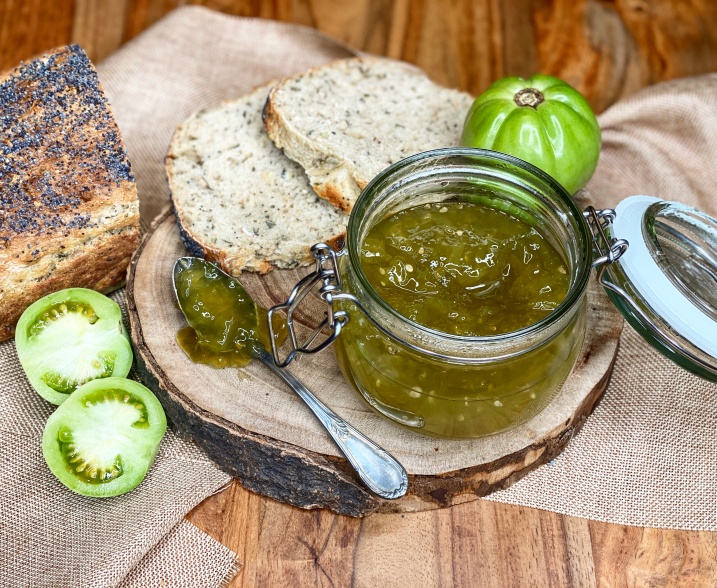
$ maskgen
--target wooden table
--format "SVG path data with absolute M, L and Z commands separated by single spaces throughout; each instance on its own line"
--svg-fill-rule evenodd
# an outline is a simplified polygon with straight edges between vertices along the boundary
M 382 587 L 497 586 L 713 586 L 717 584 L 717 533 L 646 529 L 594 522 L 553 513 L 479 500 L 448 509 L 414 514 L 371 516 L 361 520 L 338 516 L 325 511 L 304 511 L 255 495 L 236 484 L 209 499 L 187 516 L 192 522 L 238 553 L 245 566 L 230 586 L 359 586 Z M 535 71 L 557 75 L 581 89 L 597 112 L 642 87 L 665 79 L 717 70 L 717 6 L 713 0 L 469 0 L 235 0 L 201 0 L 201 4 L 233 14 L 264 17 L 310 25 L 359 49 L 418 63 L 437 81 L 478 94 L 501 75 L 528 75 Z M 185 0 L 0 0 L 0 68 L 9 67 L 50 47 L 74 42 L 82 45 L 93 60 L 98 61 Z

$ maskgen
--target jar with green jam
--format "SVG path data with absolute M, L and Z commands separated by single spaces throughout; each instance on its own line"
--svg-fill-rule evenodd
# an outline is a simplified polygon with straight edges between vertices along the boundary
M 556 397 L 573 366 L 583 343 L 586 320 L 586 288 L 592 262 L 592 237 L 582 213 L 562 186 L 526 162 L 498 153 L 472 149 L 446 149 L 414 155 L 383 171 L 362 191 L 350 218 L 345 251 L 338 257 L 343 291 L 349 295 L 336 300 L 350 318 L 333 344 L 342 374 L 375 410 L 401 425 L 428 436 L 465 438 L 480 437 L 504 431 L 532 418 Z

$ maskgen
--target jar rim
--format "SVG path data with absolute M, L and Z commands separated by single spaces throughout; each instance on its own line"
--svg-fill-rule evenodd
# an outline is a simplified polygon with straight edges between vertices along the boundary
M 479 160 L 487 160 L 512 165 L 525 171 L 545 184 L 567 206 L 567 211 L 576 221 L 579 237 L 583 246 L 584 260 L 566 296 L 556 309 L 540 320 L 518 330 L 489 336 L 466 336 L 447 333 L 425 326 L 410 319 L 388 304 L 375 289 L 365 275 L 360 260 L 354 253 L 358 251 L 358 232 L 360 224 L 354 211 L 350 216 L 347 231 L 347 251 L 350 265 L 362 288 L 375 303 L 399 321 L 426 335 L 441 340 L 473 344 L 508 343 L 546 330 L 566 315 L 581 299 L 587 285 L 592 267 L 592 241 L 584 215 L 565 188 L 552 177 L 532 164 L 513 156 L 492 150 L 466 147 L 448 147 L 418 153 L 396 162 L 376 175 L 362 191 L 353 207 L 353 211 L 361 210 L 361 205 L 370 197 L 375 187 L 403 169 L 417 163 L 454 156 Z M 395 338 L 404 343 L 399 337 L 394 334 Z

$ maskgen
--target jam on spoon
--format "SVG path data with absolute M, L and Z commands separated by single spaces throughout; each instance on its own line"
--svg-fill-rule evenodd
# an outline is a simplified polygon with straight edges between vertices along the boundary
M 177 299 L 189 325 L 177 333 L 177 342 L 193 362 L 209 364 L 215 367 L 246 367 L 254 357 L 250 348 L 252 342 L 259 341 L 265 348 L 270 346 L 270 337 L 267 326 L 267 311 L 254 302 L 238 280 L 224 272 L 216 266 L 198 258 L 181 258 L 175 266 L 174 276 Z M 287 335 L 286 324 L 280 315 L 273 315 L 273 326 L 277 344 L 281 346 Z
M 283 380 L 300 396 L 322 424 L 368 488 L 382 498 L 395 499 L 405 495 L 408 484 L 407 472 L 396 459 L 329 409 L 289 372 L 276 366 L 266 348 L 270 342 L 265 310 L 259 308 L 237 280 L 203 259 L 188 257 L 178 259 L 174 266 L 173 281 L 177 299 L 191 330 L 183 329 L 178 336 L 179 343 L 192 360 L 217 366 L 246 366 L 253 359 L 258 359 Z M 274 323 L 273 328 L 279 341 L 286 336 L 285 326 Z

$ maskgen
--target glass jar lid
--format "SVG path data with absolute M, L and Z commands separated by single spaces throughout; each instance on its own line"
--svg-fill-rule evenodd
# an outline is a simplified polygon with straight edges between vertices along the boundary
M 717 381 L 717 221 L 694 208 L 675 202 L 664 201 L 650 196 L 631 196 L 618 204 L 610 231 L 611 238 L 625 240 L 630 244 L 617 261 L 606 266 L 601 282 L 626 320 L 656 349 L 685 368 L 703 377 Z

